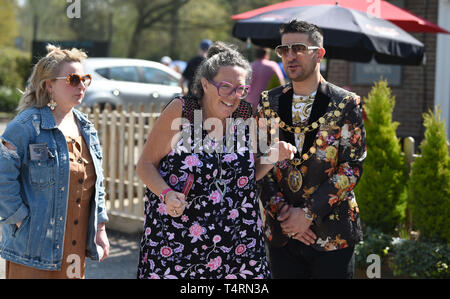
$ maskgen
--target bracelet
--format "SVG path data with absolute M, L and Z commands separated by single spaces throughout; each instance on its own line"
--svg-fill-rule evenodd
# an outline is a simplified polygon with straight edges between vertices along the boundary
M 170 188 L 166 188 L 168 189 L 164 189 L 159 196 L 160 200 L 164 203 L 165 203 L 165 195 L 169 192 L 174 190 Z

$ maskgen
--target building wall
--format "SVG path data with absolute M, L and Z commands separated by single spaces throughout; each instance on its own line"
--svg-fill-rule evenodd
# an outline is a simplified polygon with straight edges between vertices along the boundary
M 438 63 L 436 67 L 435 101 L 435 104 L 440 106 L 442 113 L 442 118 L 445 120 L 447 129 L 447 136 L 450 137 L 450 55 L 448 54 L 450 47 L 450 35 L 439 34 L 437 38 L 437 46 L 436 55 Z M 450 0 L 439 0 L 439 10 L 438 25 L 445 29 L 450 31 Z
M 397 130 L 397 136 L 402 137 L 412 136 L 416 140 L 417 145 L 423 138 L 422 113 L 434 108 L 434 98 L 436 59 L 436 45 L 437 35 L 430 33 L 410 33 L 425 45 L 426 57 L 426 65 L 422 66 L 401 66 L 401 82 L 399 86 L 391 86 L 392 93 L 396 98 L 396 103 L 393 115 L 393 119 L 400 124 Z M 362 99 L 367 96 L 372 86 L 368 85 L 360 85 L 352 84 L 352 72 L 353 68 L 351 62 L 336 60 L 330 61 L 330 69 L 327 80 L 340 86 L 347 86 L 353 91 L 360 95 Z M 403 0 L 403 7 L 411 12 L 436 24 L 438 17 L 438 4 L 437 0 L 426 1 L 422 0 Z

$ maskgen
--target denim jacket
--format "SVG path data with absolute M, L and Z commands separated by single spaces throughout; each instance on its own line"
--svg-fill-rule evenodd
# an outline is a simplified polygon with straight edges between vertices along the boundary
M 69 189 L 70 162 L 67 143 L 64 135 L 57 127 L 51 111 L 47 106 L 42 108 L 29 108 L 19 113 L 8 125 L 0 139 L 0 224 L 3 224 L 0 251 L 1 257 L 10 261 L 32 267 L 45 270 L 57 270 L 61 268 L 66 220 Z M 95 192 L 91 201 L 86 248 L 86 256 L 98 261 L 100 257 L 95 241 L 97 229 L 97 224 L 108 221 L 105 205 L 102 165 L 102 154 L 97 133 L 93 125 L 84 114 L 75 109 L 74 113 L 82 135 L 89 149 L 94 165 L 97 177 L 95 187 Z M 48 149 L 48 159 L 46 154 L 38 159 L 30 156 L 29 144 L 39 144 L 40 148 Z M 14 150 L 8 149 L 2 142 L 3 140 L 13 146 Z M 20 228 L 15 224 L 22 221 Z

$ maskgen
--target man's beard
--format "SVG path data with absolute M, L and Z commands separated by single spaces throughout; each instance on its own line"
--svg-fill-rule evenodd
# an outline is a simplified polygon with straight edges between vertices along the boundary
M 289 78 L 294 82 L 301 82 L 311 77 L 315 70 L 315 69 L 314 65 L 310 65 L 308 68 L 304 68 L 302 65 L 302 71 L 295 77 L 291 77 L 289 73 L 287 72 Z

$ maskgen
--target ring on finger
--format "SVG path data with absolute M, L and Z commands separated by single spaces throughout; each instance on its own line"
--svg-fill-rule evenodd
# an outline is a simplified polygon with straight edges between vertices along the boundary
M 173 209 L 173 212 L 175 216 L 178 216 L 178 214 L 176 210 L 177 209 Z

